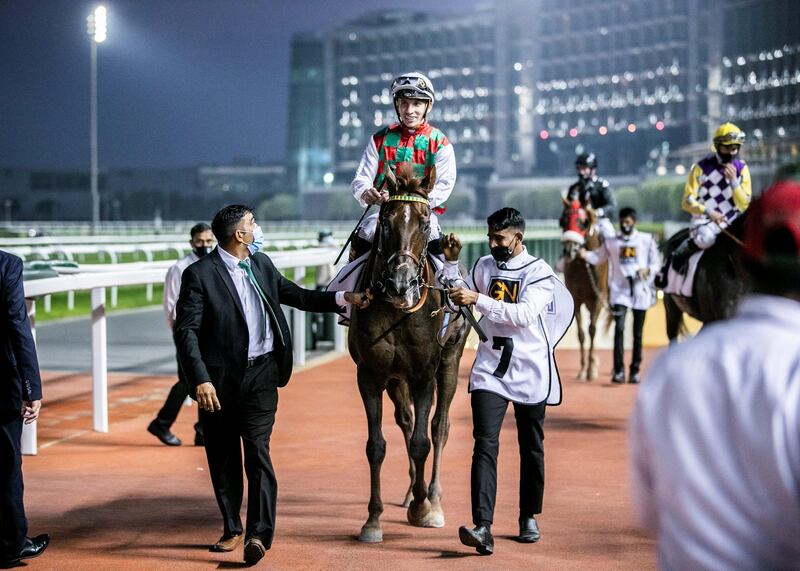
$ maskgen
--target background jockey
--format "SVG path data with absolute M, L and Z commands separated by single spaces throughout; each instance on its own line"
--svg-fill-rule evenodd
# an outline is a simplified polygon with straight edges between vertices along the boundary
M 595 153 L 582 153 L 576 158 L 575 166 L 579 179 L 567 191 L 565 198 L 569 201 L 576 199 L 580 200 L 582 204 L 590 206 L 594 209 L 597 217 L 597 225 L 604 238 L 615 236 L 615 230 L 612 222 L 616 212 L 616 199 L 608 181 L 597 175 L 597 159 Z
M 701 249 L 705 250 L 713 245 L 719 233 L 749 207 L 752 192 L 749 169 L 743 160 L 737 158 L 741 146 L 745 140 L 745 133 L 735 125 L 729 122 L 721 125 L 714 134 L 713 143 L 715 154 L 706 157 L 692 167 L 685 188 L 682 203 L 682 209 L 692 214 L 691 229 L 689 237 L 676 248 L 663 267 L 656 285 L 663 288 L 666 284 L 667 272 L 670 263 L 678 273 L 685 273 L 689 257 Z
M 452 191 L 456 178 L 456 163 L 453 148 L 442 131 L 427 123 L 427 116 L 433 106 L 435 94 L 431 81 L 424 74 L 413 72 L 398 76 L 391 84 L 392 97 L 399 122 L 384 128 L 373 135 L 366 147 L 352 183 L 353 194 L 362 207 L 385 202 L 389 193 L 383 189 L 386 169 L 397 167 L 398 163 L 411 163 L 417 176 L 421 179 L 435 166 L 436 170 L 435 184 L 429 195 L 431 212 L 429 241 L 433 241 L 428 248 L 430 253 L 441 255 L 439 240 L 441 232 L 437 216 L 446 211 L 444 204 Z M 351 252 L 351 260 L 368 251 L 374 236 L 378 215 L 377 211 L 366 218 L 358 229 Z

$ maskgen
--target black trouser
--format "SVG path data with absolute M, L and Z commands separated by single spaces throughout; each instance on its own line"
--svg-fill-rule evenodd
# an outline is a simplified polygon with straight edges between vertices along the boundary
M 496 497 L 497 481 L 497 460 L 499 449 L 499 436 L 509 401 L 494 393 L 486 391 L 475 391 L 471 394 L 474 446 L 471 474 L 471 491 L 473 522 L 475 526 L 492 524 Z M 543 426 L 546 404 L 528 405 L 513 403 L 517 429 L 520 459 L 519 500 L 519 518 L 528 518 L 541 513 L 544 488 L 544 471 Z
M 242 534 L 240 511 L 243 498 L 242 443 L 244 452 L 244 467 L 248 483 L 248 501 L 246 523 L 246 538 L 259 538 L 268 549 L 271 545 L 275 526 L 277 490 L 277 483 L 269 452 L 269 444 L 278 403 L 278 394 L 275 384 L 278 374 L 277 365 L 271 355 L 266 361 L 247 370 L 237 395 L 221 399 L 221 410 L 212 413 L 205 411 L 200 412 L 210 473 L 217 501 L 223 518 L 225 535 Z
M 166 429 L 170 429 L 177 418 L 183 403 L 189 394 L 189 387 L 183 374 L 179 359 L 177 369 L 178 381 L 172 386 L 164 404 L 157 414 L 156 418 L 156 422 Z M 202 428 L 199 419 L 194 426 L 197 433 L 202 435 Z
M 0 410 L 0 561 L 15 559 L 19 557 L 28 530 L 23 503 L 23 489 L 21 443 L 21 438 L 23 421 L 19 410 Z
M 614 373 L 624 373 L 624 329 L 625 319 L 628 307 L 618 304 L 614 304 L 612 308 L 615 321 L 614 352 Z M 641 310 L 633 309 L 633 348 L 632 359 L 630 367 L 630 374 L 634 374 L 639 372 L 642 359 L 642 337 L 645 318 L 646 310 Z

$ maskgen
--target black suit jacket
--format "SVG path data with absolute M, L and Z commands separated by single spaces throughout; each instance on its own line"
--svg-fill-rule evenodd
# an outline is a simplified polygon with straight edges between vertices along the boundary
M 249 335 L 242 305 L 228 270 L 217 249 L 188 267 L 183 274 L 173 333 L 181 366 L 194 396 L 196 385 L 211 381 L 220 394 L 229 393 L 238 387 L 244 377 L 248 357 Z M 279 368 L 279 378 L 275 380 L 277 386 L 281 387 L 287 384 L 291 375 L 293 362 L 293 349 L 290 331 L 280 305 L 285 304 L 305 311 L 334 312 L 339 309 L 333 292 L 321 292 L 303 289 L 284 277 L 265 254 L 259 253 L 250 257 L 251 268 L 268 301 L 267 312 L 274 338 L 274 354 Z
M 20 412 L 23 401 L 42 399 L 41 382 L 35 346 L 30 327 L 24 295 L 21 259 L 6 252 L 0 251 L 0 309 L 2 316 L 0 343 L 0 409 L 14 409 Z

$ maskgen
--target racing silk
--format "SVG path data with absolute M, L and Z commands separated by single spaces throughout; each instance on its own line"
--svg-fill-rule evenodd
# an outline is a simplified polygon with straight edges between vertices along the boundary
M 616 213 L 616 199 L 608 181 L 600 177 L 596 176 L 585 182 L 580 179 L 572 185 L 568 190 L 565 196 L 570 201 L 576 198 L 589 205 L 598 212 L 598 217 L 605 217 L 612 221 L 615 217 Z
M 747 209 L 750 203 L 752 194 L 750 174 L 747 166 L 742 160 L 734 159 L 731 164 L 735 165 L 737 176 L 730 182 L 723 176 L 725 165 L 721 163 L 716 155 L 710 155 L 693 166 L 685 186 L 682 204 L 684 210 L 696 216 L 703 215 L 710 211 L 718 211 L 730 220 Z
M 429 194 L 429 201 L 436 214 L 442 214 L 446 209 L 444 204 L 454 187 L 456 176 L 456 166 L 453 148 L 443 132 L 427 123 L 412 131 L 397 123 L 376 132 L 368 143 L 352 183 L 353 194 L 363 208 L 367 205 L 360 197 L 369 188 L 381 188 L 388 167 L 396 168 L 398 164 L 405 163 L 411 164 L 417 177 L 421 178 L 430 173 L 432 167 L 436 166 L 436 179 L 433 188 Z
M 619 234 L 605 240 L 601 247 L 595 250 L 586 252 L 585 260 L 594 266 L 609 260 L 611 268 L 608 274 L 610 305 L 619 305 L 638 310 L 647 310 L 655 304 L 656 294 L 653 283 L 661 264 L 656 242 L 652 234 L 641 232 L 634 229 L 630 235 Z M 645 268 L 650 270 L 647 279 L 643 280 L 638 276 L 638 270 Z
M 515 403 L 559 405 L 561 401 L 561 386 L 553 350 L 569 326 L 574 314 L 574 302 L 569 292 L 547 263 L 524 250 L 504 264 L 496 262 L 491 256 L 484 256 L 478 260 L 466 282 L 468 287 L 479 294 L 475 307 L 483 316 L 479 322 L 489 338 L 486 342 L 480 342 L 470 376 L 469 391 L 487 390 Z M 445 271 L 449 275 L 457 270 L 457 263 L 447 261 Z

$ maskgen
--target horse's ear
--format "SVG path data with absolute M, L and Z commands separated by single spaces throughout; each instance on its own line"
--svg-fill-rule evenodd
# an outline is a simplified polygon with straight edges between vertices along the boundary
M 394 169 L 393 165 L 388 165 L 386 172 L 385 178 L 388 189 L 389 194 L 393 194 L 396 193 L 397 185 L 397 180 Z
M 422 179 L 421 189 L 425 190 L 426 194 L 433 190 L 436 180 L 436 168 L 434 164 L 431 168 L 427 175 Z

